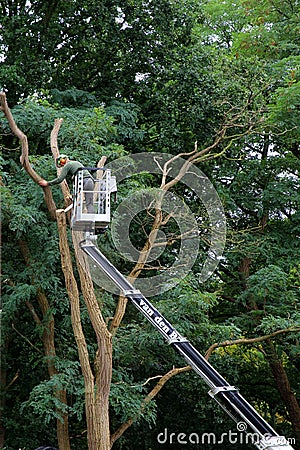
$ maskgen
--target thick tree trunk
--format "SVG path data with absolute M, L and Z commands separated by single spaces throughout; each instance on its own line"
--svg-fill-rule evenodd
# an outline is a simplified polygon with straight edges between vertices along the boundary
M 97 337 L 98 349 L 95 365 L 96 371 L 96 377 L 94 378 L 90 363 L 87 346 L 81 324 L 80 312 L 79 295 L 77 284 L 73 272 L 72 261 L 68 244 L 66 230 L 66 218 L 64 210 L 57 210 L 57 220 L 59 232 L 62 267 L 65 276 L 66 286 L 70 300 L 72 325 L 77 345 L 85 386 L 85 404 L 87 427 L 88 446 L 89 450 L 110 450 L 109 407 L 108 399 L 111 379 L 112 365 L 112 349 L 111 336 L 102 317 L 99 305 L 95 296 L 88 268 L 83 265 L 88 263 L 84 258 L 79 261 L 78 266 L 81 282 L 82 291 L 85 299 L 91 321 Z
M 110 450 L 109 413 L 109 394 L 112 370 L 112 339 L 101 313 L 99 305 L 95 296 L 89 271 L 79 265 L 78 267 L 84 296 L 92 324 L 96 334 L 98 345 L 98 349 L 95 367 L 97 372 L 95 379 L 91 369 L 87 347 L 81 325 L 79 295 L 77 284 L 73 272 L 72 263 L 66 235 L 66 221 L 63 209 L 56 212 L 56 207 L 52 197 L 51 189 L 47 186 L 44 190 L 46 203 L 51 216 L 57 219 L 60 238 L 60 244 L 62 267 L 65 277 L 66 285 L 71 304 L 71 315 L 73 328 L 78 350 L 85 386 L 85 400 L 87 424 L 87 433 L 89 450 Z M 33 169 L 29 162 L 29 153 L 27 137 L 17 126 L 7 104 L 5 93 L 0 93 L 0 108 L 6 116 L 12 131 L 19 138 L 22 148 L 22 153 L 20 159 L 22 165 L 33 180 L 38 183 L 41 178 Z M 50 376 L 56 373 L 54 363 L 55 352 L 54 339 L 54 317 L 50 315 L 42 337 L 48 365 L 48 369 Z M 57 430 L 60 450 L 69 450 L 68 427 L 67 416 L 63 416 L 63 422 L 57 421 Z M 58 156 L 57 135 L 63 119 L 56 119 L 50 138 L 51 149 L 54 157 Z M 47 299 L 42 291 L 38 291 L 38 300 L 44 316 L 50 311 Z M 68 205 L 70 202 L 69 189 L 65 181 L 62 186 L 65 199 Z M 66 392 L 58 391 L 54 394 L 61 402 L 66 402 Z M 106 158 L 103 156 L 99 164 L 104 164 Z M 25 254 L 28 249 L 24 248 Z
M 43 317 L 48 319 L 47 325 L 45 326 L 43 334 L 43 342 L 45 354 L 47 359 L 48 371 L 50 377 L 58 373 L 54 365 L 55 350 L 54 331 L 54 319 L 52 314 L 49 314 L 50 308 L 45 294 L 39 289 L 38 294 L 39 305 L 42 311 Z M 5 93 L 1 91 L 0 96 L 0 109 L 5 115 L 12 131 L 18 138 L 22 148 L 22 152 L 20 158 L 20 162 L 30 177 L 37 183 L 41 178 L 34 170 L 29 161 L 29 149 L 27 137 L 18 127 L 8 106 Z M 57 435 L 60 450 L 69 450 L 70 448 L 68 429 L 68 415 L 58 411 L 63 420 L 57 420 Z M 51 187 L 44 188 L 45 202 L 52 217 L 56 219 L 56 206 L 52 196 Z M 57 135 L 62 119 L 58 119 L 51 134 L 51 144 L 55 145 Z M 65 390 L 58 390 L 54 392 L 56 398 L 67 405 L 67 396 Z M 29 262 L 29 251 L 26 243 L 22 242 L 21 250 L 27 265 Z M 34 316 L 35 320 L 38 317 Z
M 300 441 L 300 408 L 295 395 L 292 389 L 286 372 L 281 361 L 278 357 L 272 341 L 267 341 L 266 352 L 265 354 L 274 377 L 279 391 L 282 398 L 289 414 L 290 419 L 294 428 L 297 439 Z
M 79 291 L 76 280 L 73 273 L 72 261 L 67 239 L 66 226 L 66 218 L 64 210 L 56 210 L 59 235 L 59 242 L 62 267 L 65 279 L 66 287 L 70 301 L 71 311 L 71 319 L 79 356 L 85 387 L 85 406 L 87 425 L 87 434 L 89 450 L 96 450 L 97 434 L 97 428 L 94 420 L 95 416 L 94 397 L 94 378 L 90 364 L 88 350 L 81 323 Z
M 98 349 L 95 362 L 96 373 L 95 378 L 92 372 L 80 320 L 80 314 L 77 284 L 74 293 L 68 291 L 71 302 L 71 315 L 74 319 L 73 326 L 83 373 L 85 384 L 87 429 L 88 439 L 88 445 L 90 450 L 108 450 L 110 446 L 109 405 L 109 396 L 112 372 L 112 344 L 111 335 L 108 331 L 95 295 L 92 281 L 87 260 L 83 253 L 80 249 L 76 254 L 77 258 L 77 265 L 80 278 L 82 292 L 89 314 L 90 319 L 96 335 L 98 345 Z M 56 215 L 60 234 L 61 249 L 64 248 L 62 255 L 63 267 L 65 274 L 69 273 L 69 287 L 74 286 L 76 282 L 73 276 L 72 262 L 69 258 L 69 249 L 66 238 L 65 232 L 66 220 L 65 215 L 62 210 L 58 210 Z M 57 141 L 57 136 L 63 119 L 57 119 L 52 130 L 50 140 L 52 153 L 55 160 L 59 153 Z M 64 182 L 60 184 L 67 205 L 70 204 L 70 191 L 68 185 Z M 82 238 L 79 233 L 73 233 L 73 242 L 76 251 L 79 247 L 78 237 Z M 103 156 L 96 167 L 103 167 L 107 158 Z M 75 303 L 71 299 L 75 292 Z
M 105 450 L 110 450 L 110 445 L 109 407 L 109 397 L 112 373 L 112 337 L 103 318 L 100 307 L 94 292 L 93 283 L 90 274 L 88 261 L 86 256 L 79 248 L 79 240 L 81 240 L 81 233 L 73 233 L 73 243 L 76 250 L 77 265 L 80 278 L 82 291 L 89 314 L 92 325 L 95 332 L 98 346 L 95 362 L 95 385 L 96 389 L 95 406 L 95 416 L 98 432 L 98 449 Z

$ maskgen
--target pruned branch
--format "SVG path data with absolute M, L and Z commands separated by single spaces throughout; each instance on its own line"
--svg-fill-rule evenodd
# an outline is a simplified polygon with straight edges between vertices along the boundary
M 63 119 L 61 118 L 57 119 L 55 119 L 54 125 L 50 135 L 50 145 L 51 149 L 54 159 L 56 159 L 59 155 L 60 151 L 59 153 L 58 147 L 57 138 Z
M 55 119 L 53 128 L 50 135 L 50 146 L 54 161 L 55 162 L 60 153 L 59 151 L 58 144 L 58 134 L 63 121 L 63 120 L 64 119 L 60 118 L 59 119 Z M 66 206 L 68 206 L 72 203 L 71 200 L 71 195 L 69 187 L 65 179 L 60 184 Z M 59 175 L 62 169 L 58 168 L 57 169 L 57 175 Z
M 7 119 L 11 130 L 19 140 L 21 144 L 22 148 L 22 153 L 20 159 L 22 165 L 34 181 L 38 182 L 41 178 L 33 169 L 30 164 L 28 158 L 28 145 L 27 136 L 19 129 L 8 106 L 6 96 L 4 92 L 0 92 L 0 108 L 3 112 Z
M 8 106 L 6 96 L 4 92 L 0 92 L 0 108 L 3 112 L 7 119 L 11 130 L 19 140 L 21 144 L 21 152 L 20 161 L 22 165 L 30 177 L 37 183 L 42 179 L 34 170 L 31 165 L 29 161 L 29 150 L 27 137 L 18 127 Z M 53 199 L 51 190 L 49 186 L 44 188 L 45 201 L 48 209 L 52 217 L 55 218 L 56 206 Z

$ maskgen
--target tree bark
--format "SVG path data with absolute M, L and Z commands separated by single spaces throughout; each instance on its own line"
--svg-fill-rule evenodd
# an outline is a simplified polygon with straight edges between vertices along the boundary
M 108 330 L 95 295 L 87 258 L 79 248 L 79 241 L 82 237 L 80 232 L 72 233 L 82 293 L 88 310 L 89 315 L 97 340 L 98 348 L 95 360 L 95 366 L 96 372 L 95 377 L 92 371 L 84 335 L 81 325 L 78 288 L 73 273 L 72 263 L 66 235 L 66 218 L 63 210 L 57 210 L 56 215 L 59 230 L 62 265 L 65 276 L 69 281 L 66 285 L 71 303 L 71 317 L 85 384 L 86 415 L 89 450 L 99 449 L 108 450 L 110 446 L 109 407 L 109 396 L 112 372 L 112 344 L 111 335 Z M 63 119 L 56 119 L 50 138 L 51 151 L 55 160 L 59 154 L 57 139 L 58 133 Z M 71 203 L 70 189 L 65 180 L 61 185 L 66 205 Z M 107 158 L 103 156 L 96 167 L 103 167 Z
M 61 258 L 62 269 L 64 274 L 67 292 L 70 300 L 72 326 L 77 346 L 82 373 L 84 378 L 85 390 L 85 406 L 87 422 L 87 434 L 89 450 L 95 450 L 98 448 L 95 444 L 97 441 L 97 429 L 95 421 L 94 388 L 94 377 L 91 369 L 87 345 L 81 323 L 79 291 L 75 277 L 73 272 L 72 261 L 67 239 L 66 226 L 66 218 L 64 210 L 58 210 L 56 211 L 59 235 L 59 243 Z
M 42 339 L 49 376 L 50 378 L 58 374 L 55 364 L 56 351 L 55 348 L 55 340 L 54 319 L 46 294 L 42 289 L 38 288 L 37 293 L 37 299 L 42 313 L 43 321 L 47 320 L 43 325 L 43 332 Z M 70 446 L 68 426 L 68 414 L 57 408 L 57 412 L 61 419 L 57 419 L 57 436 L 59 448 L 61 450 L 70 450 Z M 27 266 L 30 266 L 30 253 L 26 241 L 20 241 L 20 249 Z M 57 400 L 66 405 L 67 405 L 67 392 L 63 389 L 54 389 L 54 394 Z M 42 322 L 38 318 L 34 311 L 33 316 L 40 326 Z M 33 286 L 35 283 L 34 279 L 30 279 Z
M 5 93 L 1 92 L 0 95 L 0 110 L 2 110 L 7 119 L 9 124 L 12 131 L 20 141 L 22 150 L 20 158 L 20 162 L 31 178 L 37 183 L 42 179 L 33 169 L 29 161 L 29 151 L 27 137 L 18 127 L 8 106 Z M 52 196 L 51 188 L 48 186 L 44 188 L 44 195 L 46 204 L 49 211 L 52 217 L 55 218 L 56 206 Z
M 52 217 L 57 220 L 59 233 L 62 267 L 64 273 L 67 290 L 71 305 L 71 318 L 85 385 L 85 401 L 88 444 L 89 450 L 110 450 L 109 413 L 109 395 L 112 371 L 112 339 L 101 313 L 99 305 L 95 296 L 87 262 L 82 265 L 78 263 L 78 268 L 84 297 L 96 336 L 98 345 L 98 349 L 95 362 L 96 374 L 95 378 L 90 364 L 87 346 L 81 324 L 80 311 L 79 292 L 73 272 L 72 262 L 66 234 L 66 217 L 63 209 L 56 211 L 56 206 L 53 200 L 50 186 L 44 189 L 46 205 Z M 29 151 L 27 137 L 17 126 L 6 101 L 6 95 L 2 92 L 0 96 L 0 108 L 5 115 L 12 131 L 20 141 L 22 149 L 20 162 L 31 178 L 37 183 L 42 179 L 34 170 L 29 161 Z M 47 325 L 44 330 L 43 341 L 50 376 L 57 373 L 54 364 L 55 351 L 54 340 L 54 317 L 50 314 Z M 64 422 L 58 421 L 57 425 L 60 450 L 69 450 L 68 425 L 67 416 L 64 416 Z M 51 150 L 55 161 L 59 153 L 57 141 L 58 133 L 63 119 L 56 119 L 50 137 Z M 42 290 L 38 290 L 38 299 L 40 307 L 44 316 L 49 313 L 49 305 L 46 297 Z M 71 201 L 70 190 L 65 180 L 61 185 L 66 204 L 70 205 Z M 66 393 L 62 391 L 54 394 L 61 401 L 66 403 Z M 106 157 L 102 157 L 98 165 L 99 168 L 105 163 Z M 23 246 L 24 257 L 28 258 L 27 247 Z
M 38 288 L 38 301 L 44 318 L 47 318 L 47 324 L 44 328 L 42 340 L 47 361 L 48 372 L 50 377 L 58 373 L 54 365 L 55 351 L 54 328 L 54 318 L 50 311 L 50 306 L 44 292 Z M 18 127 L 8 106 L 5 93 L 0 92 L 0 107 L 7 119 L 10 127 L 12 131 L 19 140 L 21 144 L 21 151 L 20 162 L 30 177 L 37 183 L 41 178 L 33 169 L 29 161 L 29 149 L 27 137 Z M 69 450 L 70 448 L 68 429 L 68 415 L 59 410 L 57 411 L 63 420 L 57 420 L 57 437 L 60 450 Z M 45 202 L 52 218 L 56 218 L 56 207 L 50 187 L 45 187 L 44 192 Z M 26 243 L 23 241 L 20 246 L 26 264 L 30 264 L 29 250 Z M 67 396 L 65 390 L 55 390 L 54 394 L 57 399 L 67 405 Z M 54 126 L 54 140 L 55 138 L 56 129 Z M 60 124 L 57 129 L 58 132 Z
M 64 119 L 60 118 L 54 121 L 54 125 L 50 135 L 50 145 L 54 161 L 55 164 L 55 162 L 60 153 L 58 148 L 58 144 L 57 140 L 59 131 L 63 120 Z M 63 181 L 60 185 L 64 198 L 66 206 L 70 206 L 68 205 L 71 204 L 71 199 L 70 190 L 66 180 L 63 180 Z M 57 175 L 59 175 L 61 171 L 61 169 L 57 167 Z
M 94 293 L 94 289 L 87 258 L 79 249 L 76 253 L 77 261 L 77 266 L 80 278 L 82 291 L 92 325 L 96 336 L 98 347 L 95 359 L 95 385 L 96 389 L 95 404 L 95 417 L 98 434 L 98 449 L 105 450 L 110 450 L 110 444 L 109 409 L 109 396 L 112 373 L 112 337 L 103 318 L 99 304 Z M 73 241 L 75 249 L 79 248 L 80 233 L 72 233 L 73 237 Z
M 108 329 L 105 321 L 102 315 L 101 309 L 94 292 L 94 288 L 87 257 L 80 248 L 79 243 L 82 238 L 82 233 L 76 232 L 72 232 L 73 245 L 75 249 L 76 260 L 80 281 L 83 296 L 96 337 L 98 346 L 94 362 L 95 372 L 95 419 L 98 432 L 97 437 L 97 444 L 99 449 L 110 450 L 109 401 L 109 397 L 112 373 L 112 336 Z M 100 160 L 96 166 L 100 168 L 104 166 L 106 159 L 104 155 Z M 97 175 L 101 178 L 101 173 L 99 170 Z
M 266 350 L 265 355 L 270 367 L 276 383 L 278 389 L 286 407 L 297 438 L 300 442 L 300 407 L 296 398 L 295 394 L 292 389 L 286 372 L 283 365 L 276 352 L 273 342 L 270 340 L 266 342 Z

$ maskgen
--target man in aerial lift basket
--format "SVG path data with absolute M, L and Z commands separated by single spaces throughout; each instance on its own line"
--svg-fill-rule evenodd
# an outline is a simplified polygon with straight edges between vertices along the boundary
M 60 175 L 53 180 L 47 181 L 43 179 L 39 181 L 39 185 L 43 187 L 56 185 L 61 183 L 65 179 L 70 176 L 74 177 L 80 168 L 85 167 L 78 161 L 74 160 L 70 160 L 67 155 L 63 154 L 56 158 L 56 166 L 62 169 Z M 88 213 L 94 213 L 93 204 L 93 198 L 94 182 L 93 178 L 88 170 L 83 170 L 83 187 L 85 192 L 85 198 L 86 206 Z

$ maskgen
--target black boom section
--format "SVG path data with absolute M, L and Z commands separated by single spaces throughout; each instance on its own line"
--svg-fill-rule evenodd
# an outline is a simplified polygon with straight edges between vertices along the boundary
M 209 393 L 230 416 L 237 422 L 241 421 L 246 422 L 249 427 L 254 432 L 262 436 L 276 436 L 277 434 L 274 429 L 270 426 L 242 396 L 235 387 L 230 385 L 210 364 L 192 345 L 190 342 L 175 343 L 174 346 L 190 364 L 196 372 L 200 374 L 200 375 L 212 389 Z
M 139 291 L 135 290 L 131 283 L 119 272 L 91 241 L 86 241 L 81 243 L 81 248 L 118 287 L 121 291 L 147 319 L 163 336 L 183 357 L 202 378 L 210 388 L 209 393 L 226 412 L 237 422 L 245 422 L 247 425 L 247 431 L 257 434 L 257 442 L 253 442 L 259 449 L 266 450 L 294 450 L 283 437 L 278 435 L 275 431 L 256 411 L 242 396 L 235 387 L 230 385 L 211 365 L 192 345 L 189 341 L 180 334 Z

